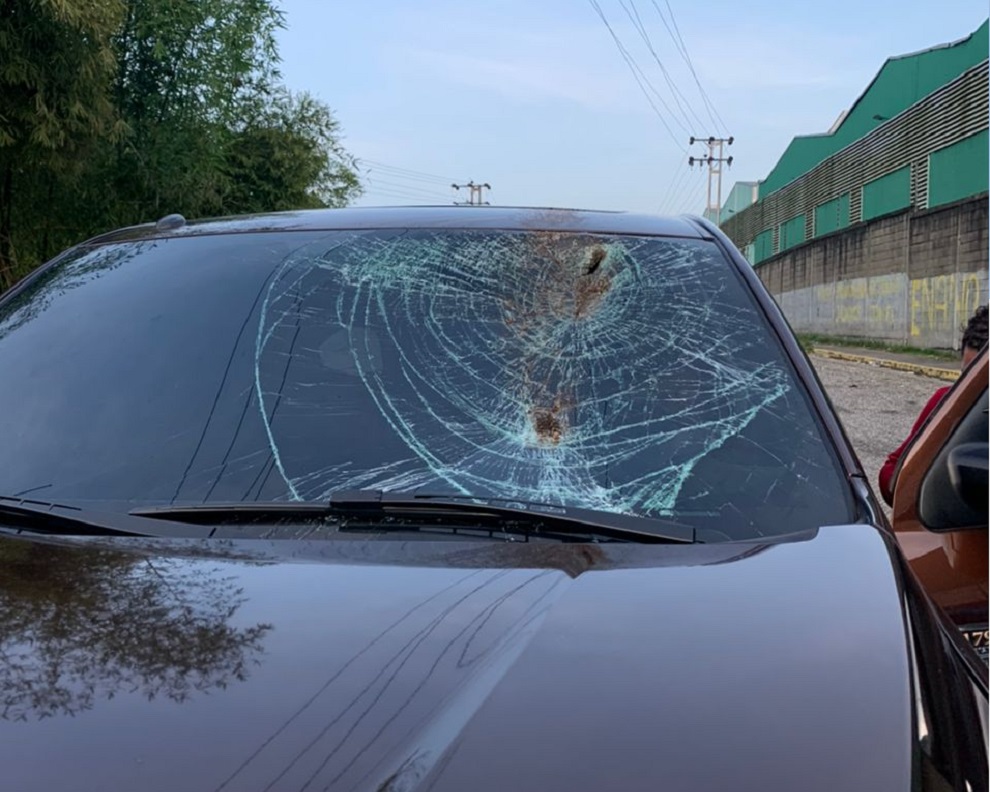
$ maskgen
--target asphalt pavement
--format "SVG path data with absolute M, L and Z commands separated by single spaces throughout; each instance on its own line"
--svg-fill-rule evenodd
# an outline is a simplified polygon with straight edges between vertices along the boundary
M 937 389 L 944 386 L 959 373 L 958 367 L 952 369 L 948 363 L 928 358 L 907 362 L 917 367 L 904 370 L 877 363 L 879 351 L 863 349 L 861 359 L 855 359 L 855 352 L 844 346 L 839 350 L 845 357 L 835 357 L 818 348 L 809 356 L 818 373 L 875 491 L 879 469 L 887 455 L 907 437 L 922 407 Z M 924 373 L 930 368 L 938 369 L 945 374 Z

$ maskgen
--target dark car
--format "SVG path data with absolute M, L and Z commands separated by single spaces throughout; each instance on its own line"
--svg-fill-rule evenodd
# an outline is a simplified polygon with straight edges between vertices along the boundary
M 0 761 L 5 790 L 540 790 L 987 790 L 987 669 L 912 573 L 807 360 L 753 270 L 716 228 L 705 221 L 577 211 L 454 207 L 323 211 L 187 223 L 179 217 L 98 237 L 66 252 L 0 299 Z

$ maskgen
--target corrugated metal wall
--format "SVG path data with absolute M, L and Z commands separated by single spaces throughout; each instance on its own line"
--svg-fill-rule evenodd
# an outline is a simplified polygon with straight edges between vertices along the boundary
M 990 170 L 990 141 L 987 130 L 951 145 L 931 153 L 929 163 L 928 205 L 934 206 L 956 201 L 987 190 L 987 175 Z
M 911 166 L 908 165 L 864 184 L 862 190 L 861 220 L 868 220 L 906 208 L 912 205 L 911 187 Z
M 863 137 L 827 159 L 805 175 L 727 220 L 721 227 L 741 250 L 753 244 L 755 264 L 780 251 L 780 224 L 802 215 L 806 218 L 805 239 L 816 237 L 815 210 L 828 202 L 849 193 L 848 223 L 856 223 L 862 219 L 863 185 L 904 168 L 910 168 L 910 205 L 920 209 L 935 205 L 929 202 L 929 156 L 987 131 L 988 125 L 988 62 L 984 61 Z M 961 155 L 957 152 L 934 160 L 937 169 Z M 982 191 L 986 191 L 987 171 L 986 166 L 980 170 L 967 168 L 982 178 Z M 938 181 L 936 199 L 953 191 Z M 767 231 L 773 239 L 772 248 L 766 244 Z
M 877 114 L 887 118 L 894 117 L 987 58 L 988 46 L 988 22 L 985 21 L 973 34 L 957 42 L 916 53 L 888 59 L 874 79 L 834 131 L 826 134 L 799 136 L 794 138 L 774 168 L 760 185 L 759 196 L 765 198 L 811 170 L 827 158 L 871 132 L 878 126 Z
M 793 247 L 805 241 L 806 237 L 806 219 L 805 215 L 799 215 L 781 224 L 780 228 L 780 232 L 779 248 L 783 250 Z
M 820 236 L 850 225 L 850 193 L 845 193 L 840 196 L 815 208 L 814 227 L 814 236 Z
M 924 210 L 914 209 L 903 210 L 787 250 L 758 268 L 757 273 L 776 298 L 792 327 L 798 332 L 880 339 L 922 347 L 947 348 L 958 346 L 960 330 L 977 306 L 987 302 L 987 266 L 988 200 L 984 195 Z

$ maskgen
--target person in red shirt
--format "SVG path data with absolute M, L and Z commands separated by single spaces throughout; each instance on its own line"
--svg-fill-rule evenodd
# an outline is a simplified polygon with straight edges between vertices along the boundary
M 895 481 L 894 475 L 901 457 L 916 435 L 951 388 L 947 386 L 938 389 L 926 403 L 915 422 L 908 437 L 887 457 L 879 472 L 879 484 L 881 495 L 888 505 L 893 506 L 893 489 Z M 967 367 L 987 343 L 988 337 L 988 306 L 980 306 L 969 320 L 962 336 L 961 345 L 963 370 Z

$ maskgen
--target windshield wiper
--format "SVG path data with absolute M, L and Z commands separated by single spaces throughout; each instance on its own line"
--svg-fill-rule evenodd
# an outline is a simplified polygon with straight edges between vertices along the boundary
M 375 531 L 408 531 L 416 528 L 403 521 L 394 522 L 385 520 L 426 518 L 443 523 L 469 520 L 473 523 L 498 524 L 499 532 L 565 536 L 588 536 L 620 541 L 648 543 L 694 543 L 695 529 L 681 523 L 587 509 L 526 502 L 507 498 L 490 498 L 482 496 L 430 495 L 383 492 L 378 490 L 343 490 L 332 494 L 328 502 L 255 502 L 203 504 L 139 508 L 131 511 L 131 515 L 207 525 L 334 518 L 362 518 L 375 521 Z M 337 530 L 358 530 L 344 523 Z
M 0 495 L 0 528 L 8 528 L 19 531 L 57 535 L 172 537 L 189 538 L 189 528 L 182 524 L 172 525 L 125 513 L 90 511 L 71 505 Z

